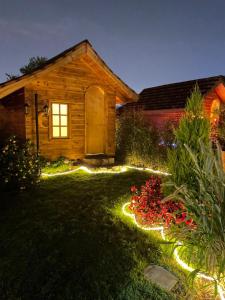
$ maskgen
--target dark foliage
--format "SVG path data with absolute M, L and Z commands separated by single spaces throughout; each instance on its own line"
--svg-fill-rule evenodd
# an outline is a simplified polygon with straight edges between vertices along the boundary
M 116 158 L 118 162 L 130 164 L 138 166 L 150 167 L 155 168 L 166 168 L 166 151 L 167 145 L 162 140 L 161 133 L 152 125 L 147 124 L 143 116 L 142 112 L 130 111 L 122 113 L 117 122 L 116 143 Z
M 39 67 L 44 64 L 47 60 L 47 58 L 45 57 L 39 56 L 35 56 L 37 57 L 31 57 L 29 60 L 28 64 L 20 68 L 21 75 L 22 74 L 27 74 L 31 72 L 35 69 Z
M 20 72 L 21 74 L 17 75 L 8 73 L 4 74 L 6 75 L 6 80 L 10 80 L 15 79 L 21 75 L 22 74 L 23 75 L 28 74 L 35 70 L 37 68 L 44 64 L 47 60 L 47 58 L 45 57 L 39 56 L 35 56 L 37 57 L 33 57 L 29 58 L 29 62 L 27 64 L 20 68 Z
M 34 185 L 39 181 L 40 173 L 40 163 L 38 158 L 34 151 L 32 144 L 28 141 L 23 144 L 18 141 L 15 136 L 9 138 L 4 146 L 2 146 L 0 156 L 0 166 L 1 164 L 0 173 L 0 185 L 1 189 L 11 190 L 23 190 L 28 188 Z

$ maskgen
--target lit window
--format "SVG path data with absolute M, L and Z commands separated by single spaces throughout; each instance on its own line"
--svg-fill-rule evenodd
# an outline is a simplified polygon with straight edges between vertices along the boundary
M 68 137 L 68 106 L 67 104 L 63 104 L 53 103 L 52 106 L 52 134 L 53 138 L 64 138 Z

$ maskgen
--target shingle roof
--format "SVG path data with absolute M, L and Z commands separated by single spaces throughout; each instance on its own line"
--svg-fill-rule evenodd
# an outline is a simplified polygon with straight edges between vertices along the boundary
M 142 107 L 146 110 L 157 110 L 164 109 L 183 108 L 185 107 L 187 100 L 193 90 L 193 89 L 197 82 L 199 87 L 202 94 L 204 95 L 208 93 L 216 86 L 221 82 L 225 82 L 225 77 L 221 75 L 217 76 L 204 78 L 182 82 L 175 83 L 149 88 L 144 89 L 139 95 L 139 101 L 136 103 L 131 103 L 126 105 L 131 106 Z

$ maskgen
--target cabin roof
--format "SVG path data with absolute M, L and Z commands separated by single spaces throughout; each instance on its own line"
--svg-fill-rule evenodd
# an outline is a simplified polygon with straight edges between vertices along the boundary
M 90 42 L 86 39 L 75 45 L 69 48 L 57 55 L 49 59 L 39 67 L 35 68 L 32 72 L 4 82 L 0 83 L 0 99 L 11 93 L 17 89 L 25 86 L 28 81 L 33 78 L 40 73 L 48 71 L 51 67 L 55 66 L 59 62 L 66 58 L 70 59 L 70 55 L 77 54 L 78 56 L 83 54 L 88 55 L 93 59 L 97 60 L 104 70 L 104 71 L 108 73 L 112 79 L 116 82 L 117 86 L 124 92 L 127 97 L 133 100 L 138 100 L 138 96 L 135 91 L 128 86 L 122 79 L 113 72 L 99 55 L 95 50 Z
M 197 83 L 203 96 L 207 94 L 220 84 L 225 82 L 225 78 L 223 75 L 213 76 L 214 77 L 203 78 L 181 82 L 168 84 L 154 87 L 147 88 L 142 91 L 139 96 L 139 101 L 135 103 L 128 103 L 127 106 L 140 106 L 144 108 L 144 110 L 151 110 L 174 109 L 183 109 L 186 105 L 187 100 L 194 88 Z
M 211 77 L 192 80 L 164 85 L 144 89 L 140 94 L 139 99 L 139 103 L 144 104 L 145 109 L 148 110 L 168 109 L 177 108 L 184 108 L 186 104 L 188 98 L 191 94 L 196 84 L 198 84 L 200 90 L 203 96 L 207 94 L 220 83 L 224 81 L 225 77 L 222 75 L 218 75 L 220 76 L 215 76 Z

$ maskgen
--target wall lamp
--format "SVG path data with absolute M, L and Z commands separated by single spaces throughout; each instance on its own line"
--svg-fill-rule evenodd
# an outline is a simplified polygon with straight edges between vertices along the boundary
M 49 108 L 48 104 L 45 104 L 40 112 L 42 112 L 47 115 L 49 114 Z M 25 103 L 24 106 L 25 113 L 26 115 L 30 113 L 30 105 L 27 103 Z
M 30 105 L 27 103 L 25 103 L 24 106 L 25 114 L 28 114 L 29 112 Z
M 43 112 L 47 115 L 49 114 L 49 108 L 48 104 L 45 104 L 43 108 Z

